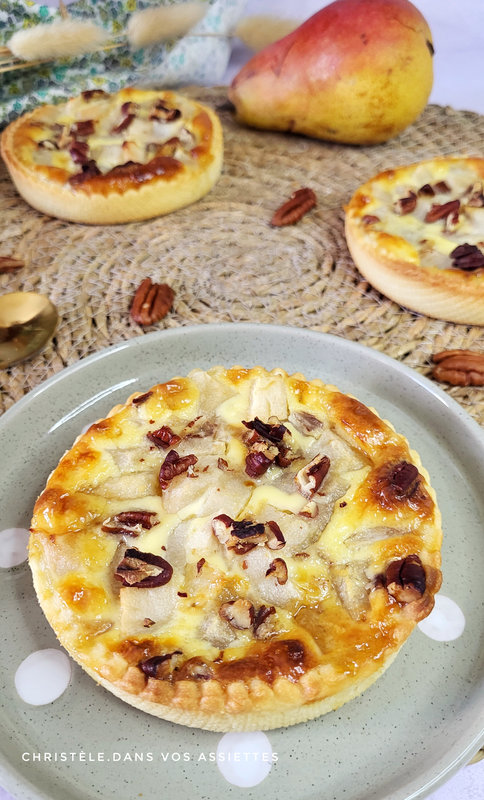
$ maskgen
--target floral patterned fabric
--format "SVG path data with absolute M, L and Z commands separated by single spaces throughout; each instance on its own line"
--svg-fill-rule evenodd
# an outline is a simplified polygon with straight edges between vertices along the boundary
M 142 86 L 173 87 L 189 84 L 212 85 L 221 81 L 231 53 L 231 40 L 228 34 L 243 13 L 246 0 L 204 0 L 207 4 L 207 13 L 193 29 L 190 36 L 141 50 L 131 51 L 127 45 L 110 51 L 86 55 L 73 59 L 62 59 L 38 66 L 0 74 L 0 129 L 21 114 L 42 103 L 60 102 L 87 89 L 100 88 L 111 92 L 131 83 Z M 68 6 L 69 16 L 92 20 L 106 29 L 114 36 L 122 34 L 132 13 L 149 6 L 172 5 L 178 0 L 82 0 L 78 0 Z M 6 45 L 13 32 L 59 18 L 59 9 L 26 0 L 0 0 L 0 45 Z M 195 37 L 193 33 L 221 33 L 220 37 Z

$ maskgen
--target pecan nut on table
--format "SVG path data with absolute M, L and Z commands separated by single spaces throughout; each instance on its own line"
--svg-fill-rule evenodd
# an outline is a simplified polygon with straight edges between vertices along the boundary
M 295 224 L 300 221 L 305 214 L 315 206 L 317 202 L 315 193 L 312 189 L 305 187 L 294 192 L 289 199 L 275 211 L 270 224 L 274 227 L 280 227 Z
M 153 283 L 148 276 L 140 284 L 134 296 L 130 310 L 130 316 L 137 323 L 143 326 L 154 324 L 164 318 L 170 310 L 172 306 L 175 294 L 171 287 L 166 284 L 161 284 Z
M 8 273 L 16 271 L 22 268 L 24 265 L 23 261 L 17 259 L 10 256 L 0 256 L 0 274 Z
M 432 377 L 437 380 L 460 386 L 480 386 L 484 385 L 484 354 L 469 350 L 459 349 L 454 350 L 444 351 L 433 355 L 432 359 L 435 365 L 432 372 Z

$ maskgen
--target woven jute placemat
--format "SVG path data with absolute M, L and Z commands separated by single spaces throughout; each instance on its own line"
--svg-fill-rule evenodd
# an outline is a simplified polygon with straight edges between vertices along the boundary
M 31 209 L 19 198 L 3 167 L 0 172 L 0 255 L 12 255 L 26 262 L 21 271 L 0 276 L 0 291 L 32 290 L 47 294 L 57 306 L 61 317 L 54 341 L 39 356 L 0 373 L 3 411 L 44 379 L 85 356 L 107 346 L 153 330 L 200 323 L 246 321 L 290 325 L 334 334 L 379 350 L 428 375 L 432 353 L 447 349 L 462 348 L 484 351 L 484 329 L 435 320 L 409 312 L 372 289 L 355 268 L 344 241 L 343 208 L 358 185 L 383 169 L 445 154 L 482 155 L 484 116 L 430 105 L 419 120 L 394 141 L 375 147 L 340 146 L 297 136 L 254 131 L 240 127 L 224 104 L 227 90 L 191 88 L 183 91 L 218 109 L 225 130 L 225 160 L 223 173 L 216 187 L 200 202 L 166 217 L 120 226 L 89 227 L 48 218 Z M 129 319 L 129 306 L 139 282 L 147 276 L 158 282 L 168 282 L 176 294 L 172 312 L 155 326 L 143 329 Z M 268 225 L 274 211 L 301 185 L 315 190 L 319 204 L 300 223 L 280 229 Z M 484 420 L 484 389 L 442 386 L 482 424 Z

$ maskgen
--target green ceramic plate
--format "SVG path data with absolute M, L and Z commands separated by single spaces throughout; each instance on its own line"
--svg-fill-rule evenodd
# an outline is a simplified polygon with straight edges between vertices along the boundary
M 137 798 L 175 797 L 179 800 L 272 800 L 283 797 L 299 800 L 408 800 L 425 796 L 470 758 L 482 742 L 484 726 L 484 688 L 483 605 L 484 435 L 476 423 L 435 385 L 387 356 L 342 339 L 297 329 L 243 324 L 186 327 L 143 336 L 91 356 L 50 379 L 14 406 L 0 421 L 2 476 L 0 490 L 1 528 L 28 527 L 33 503 L 52 467 L 84 426 L 102 416 L 131 393 L 199 366 L 205 368 L 217 364 L 279 366 L 333 383 L 377 408 L 419 450 L 439 497 L 444 523 L 443 590 L 464 612 L 467 623 L 462 637 L 450 642 L 433 641 L 417 628 L 388 672 L 361 697 L 316 721 L 266 733 L 277 759 L 265 780 L 251 788 L 240 788 L 226 781 L 213 758 L 222 735 L 173 725 L 141 713 L 100 688 L 76 665 L 67 691 L 52 704 L 36 707 L 21 702 L 14 687 L 14 673 L 19 663 L 34 650 L 56 646 L 56 641 L 36 602 L 27 564 L 3 571 L 0 593 L 0 622 L 2 630 L 0 745 L 1 755 L 0 783 L 16 797 L 62 800 L 129 800 Z M 246 740 L 243 749 L 252 750 L 251 740 Z

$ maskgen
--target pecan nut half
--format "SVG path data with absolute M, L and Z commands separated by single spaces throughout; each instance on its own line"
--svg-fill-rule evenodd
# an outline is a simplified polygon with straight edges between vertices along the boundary
M 0 256 L 0 274 L 13 272 L 23 267 L 24 263 L 18 259 L 8 256 Z
M 141 670 L 148 678 L 152 678 L 158 680 L 168 679 L 181 660 L 178 657 L 182 655 L 182 651 L 177 650 L 170 653 L 154 656 L 143 661 L 139 662 L 138 666 Z
M 456 247 L 450 254 L 452 261 L 452 267 L 460 270 L 471 271 L 484 269 L 484 252 L 476 246 L 468 243 L 464 243 Z
M 101 527 L 102 530 L 109 533 L 134 537 L 138 536 L 145 530 L 149 530 L 159 523 L 157 513 L 143 510 L 134 510 L 121 512 L 105 519 Z
M 287 582 L 288 578 L 288 571 L 286 563 L 282 558 L 275 558 L 271 563 L 265 573 L 266 577 L 272 575 L 276 578 L 278 584 L 283 585 Z
M 289 430 L 274 417 L 275 423 L 265 423 L 255 416 L 255 420 L 247 421 L 242 420 L 243 425 L 252 432 L 245 440 L 249 447 L 249 452 L 246 458 L 245 470 L 249 477 L 258 477 L 266 472 L 269 467 L 274 463 L 283 468 L 288 466 L 291 462 L 291 452 L 288 445 L 291 434 Z
M 181 437 L 173 432 L 169 426 L 163 426 L 157 430 L 148 432 L 146 437 L 157 447 L 163 449 L 168 449 L 168 447 L 174 447 L 181 441 Z
M 387 568 L 384 579 L 384 583 L 388 593 L 399 602 L 404 603 L 408 603 L 420 599 L 425 592 L 426 588 L 426 573 L 419 556 L 415 554 L 411 554 L 403 559 L 399 559 L 391 562 Z
M 143 552 L 134 547 L 127 549 L 114 574 L 116 579 L 120 580 L 124 586 L 128 587 L 143 588 L 152 588 L 164 585 L 170 581 L 173 573 L 173 569 L 171 565 L 160 556 L 150 553 Z
M 143 326 L 153 324 L 163 319 L 170 310 L 172 306 L 175 294 L 173 290 L 166 284 L 161 284 L 153 283 L 150 278 L 145 278 L 139 286 L 134 296 L 130 310 L 130 316 L 137 323 Z
M 160 468 L 159 475 L 159 483 L 162 490 L 167 489 L 170 481 L 177 476 L 186 472 L 197 463 L 198 459 L 193 453 L 185 456 L 180 457 L 175 450 L 170 450 Z
M 401 215 L 405 215 L 410 213 L 414 211 L 417 205 L 417 196 L 415 192 L 409 191 L 408 195 L 400 198 L 393 204 L 393 209 L 396 214 Z
M 226 514 L 221 514 L 212 519 L 212 530 L 217 539 L 229 549 L 233 550 L 238 554 L 244 554 L 259 544 L 266 544 L 268 548 L 272 550 L 279 549 L 285 546 L 285 539 L 277 522 L 271 521 L 264 523 L 258 523 L 248 519 L 235 521 Z
M 254 621 L 254 608 L 251 602 L 243 598 L 240 598 L 236 600 L 227 602 L 222 604 L 219 610 L 219 616 L 233 627 L 240 630 L 249 629 Z
M 318 455 L 296 473 L 295 480 L 301 494 L 308 499 L 311 499 L 321 486 L 324 479 L 329 471 L 330 465 L 330 459 L 326 456 Z
M 440 352 L 432 356 L 433 362 L 437 365 L 433 368 L 432 377 L 436 380 L 459 386 L 480 386 L 484 385 L 484 353 L 480 353 L 468 350 L 450 350 Z
M 443 204 L 432 204 L 431 208 L 427 213 L 424 219 L 425 222 L 430 223 L 443 219 L 450 215 L 458 214 L 460 207 L 460 200 L 456 199 Z
M 276 210 L 271 220 L 271 226 L 278 227 L 295 224 L 301 220 L 309 210 L 316 206 L 317 202 L 316 195 L 312 189 L 305 187 L 294 192 L 288 200 Z
M 276 612 L 274 605 L 269 607 L 262 605 L 255 613 L 253 627 L 254 634 L 257 639 L 262 639 L 269 638 L 274 631 L 274 621 L 273 616 Z

